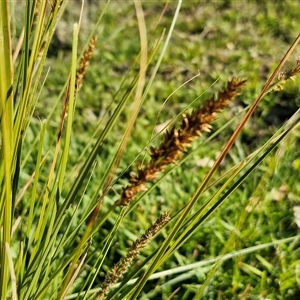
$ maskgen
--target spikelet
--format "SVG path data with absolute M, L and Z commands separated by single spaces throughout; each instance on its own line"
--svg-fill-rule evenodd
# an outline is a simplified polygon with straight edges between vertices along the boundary
M 94 50 L 95 48 L 96 43 L 97 39 L 97 36 L 93 36 L 91 39 L 87 48 L 84 52 L 83 56 L 81 57 L 79 67 L 76 72 L 75 87 L 75 93 L 76 95 L 82 86 L 83 79 L 86 71 L 87 66 L 88 66 Z M 69 89 L 70 87 L 68 86 L 64 103 L 63 114 L 65 116 L 67 116 L 68 112 L 69 96 Z M 70 86 L 70 82 L 69 80 L 69 84 Z
M 146 190 L 145 183 L 152 181 L 157 178 L 162 171 L 170 164 L 173 164 L 180 160 L 183 155 L 191 145 L 191 143 L 205 132 L 210 132 L 213 127 L 209 124 L 217 118 L 217 113 L 221 112 L 229 103 L 232 99 L 238 95 L 241 88 L 246 81 L 241 79 L 233 78 L 232 80 L 228 81 L 226 89 L 220 92 L 216 100 L 212 97 L 204 103 L 203 107 L 193 111 L 191 114 L 184 114 L 180 129 L 176 129 L 175 125 L 168 131 L 166 133 L 163 141 L 158 148 L 152 147 L 150 150 L 151 161 L 143 167 L 138 167 L 138 175 L 130 175 L 130 185 L 123 189 L 120 199 L 115 204 L 119 206 L 128 206 L 138 193 Z
M 84 52 L 83 56 L 81 58 L 79 66 L 76 73 L 76 83 L 75 81 L 76 88 L 76 92 L 78 92 L 82 85 L 83 78 L 87 67 L 89 64 L 91 58 L 94 51 L 97 40 L 97 36 L 93 36 L 90 41 L 88 47 Z
M 143 234 L 141 238 L 137 239 L 132 245 L 126 256 L 122 260 L 115 264 L 110 273 L 106 276 L 104 281 L 101 286 L 101 290 L 98 294 L 96 299 L 99 300 L 104 298 L 108 293 L 111 289 L 114 284 L 121 279 L 132 263 L 134 258 L 136 258 L 141 250 L 149 243 L 154 235 L 168 223 L 170 219 L 169 212 L 168 212 L 161 215 L 159 219 L 157 219 L 155 223 Z
M 289 70 L 285 71 L 279 73 L 278 78 L 278 82 L 274 83 L 270 88 L 270 91 L 273 92 L 281 91 L 283 89 L 283 85 L 289 80 L 294 80 L 296 76 L 296 75 L 300 73 L 300 59 L 298 59 L 295 67 Z

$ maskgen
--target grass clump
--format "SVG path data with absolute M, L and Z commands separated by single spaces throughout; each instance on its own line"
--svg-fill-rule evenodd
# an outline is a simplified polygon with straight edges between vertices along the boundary
M 299 63 L 289 66 L 286 72 L 281 71 L 287 60 L 296 61 L 293 56 L 299 37 L 293 42 L 287 34 L 286 53 L 281 60 L 281 45 L 270 50 L 275 58 L 263 60 L 263 49 L 255 49 L 256 38 L 243 37 L 241 24 L 246 24 L 252 33 L 252 24 L 236 2 L 214 3 L 206 6 L 179 2 L 164 5 L 145 3 L 92 2 L 81 7 L 76 1 L 26 1 L 15 7 L 13 2 L 0 1 L 0 25 L 3 41 L 0 46 L 1 74 L 1 128 L 0 283 L 1 299 L 168 299 L 248 299 L 261 297 L 279 299 L 295 299 L 299 293 L 299 237 L 297 233 L 299 198 L 297 145 L 299 138 L 299 110 L 294 110 L 288 117 L 269 126 L 262 116 L 270 114 L 273 103 L 285 91 L 297 90 L 291 97 L 296 104 Z M 249 4 L 247 12 L 257 16 L 255 23 L 265 38 L 277 12 L 276 6 L 266 4 Z M 284 28 L 274 28 L 274 35 L 281 38 L 289 20 L 284 18 Z M 194 68 L 198 49 L 201 54 L 200 72 Z M 65 36 L 60 26 L 66 19 L 70 19 Z M 203 18 L 197 23 L 184 20 L 212 15 L 216 18 Z M 261 12 L 262 7 L 268 17 L 264 24 Z M 24 22 L 10 22 L 14 16 Z M 212 130 L 212 121 L 217 130 L 207 137 Z M 179 45 L 187 40 L 185 51 Z M 233 42 L 239 40 L 241 49 Z M 222 39 L 217 34 L 220 26 Z M 247 145 L 247 139 L 256 140 Z

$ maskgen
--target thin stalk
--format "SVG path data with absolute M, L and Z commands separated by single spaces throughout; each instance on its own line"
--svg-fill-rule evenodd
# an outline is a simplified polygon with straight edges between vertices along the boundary
M 1 211 L 4 215 L 0 217 L 3 218 L 3 224 L 1 224 L 2 229 L 0 251 L 1 266 L 0 273 L 0 283 L 1 299 L 6 299 L 7 295 L 8 282 L 9 278 L 9 264 L 8 255 L 5 246 L 10 248 L 11 237 L 12 215 L 13 206 L 12 204 L 14 191 L 13 193 L 12 180 L 13 172 L 12 168 L 13 138 L 13 95 L 12 90 L 13 74 L 11 41 L 10 26 L 10 22 L 9 1 L 0 1 L 0 54 L 1 67 L 0 80 L 0 113 L 2 137 L 2 159 L 1 170 L 3 166 L 4 174 L 4 183 L 3 192 L 4 193 L 3 203 L 1 203 Z

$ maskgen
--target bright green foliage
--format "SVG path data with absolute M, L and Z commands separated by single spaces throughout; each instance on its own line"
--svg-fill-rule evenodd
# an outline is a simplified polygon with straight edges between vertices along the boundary
M 273 2 L 217 1 L 184 1 L 161 3 L 157 1 L 86 1 L 82 11 L 80 1 L 57 0 L 53 1 L 0 1 L 0 103 L 1 125 L 0 164 L 0 298 L 27 300 L 63 299 L 144 299 L 296 299 L 300 294 L 300 269 L 299 232 L 300 222 L 299 145 L 300 63 L 298 59 L 299 19 L 300 3 L 296 1 Z M 234 93 L 230 102 L 217 109 L 218 119 L 211 113 L 213 123 L 197 127 L 192 121 L 202 122 L 200 114 L 193 119 L 192 111 L 202 107 L 207 99 L 217 98 L 233 78 L 247 79 L 245 86 Z M 118 201 L 131 184 L 138 193 L 124 202 Z M 180 146 L 169 152 L 166 145 Z M 198 129 L 190 135 L 189 128 Z

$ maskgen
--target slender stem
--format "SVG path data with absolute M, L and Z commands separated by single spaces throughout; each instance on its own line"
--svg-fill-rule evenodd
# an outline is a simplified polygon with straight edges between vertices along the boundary
M 9 1 L 0 1 L 0 59 L 1 63 L 0 84 L 0 112 L 1 120 L 2 142 L 2 166 L 0 167 L 4 169 L 4 186 L 3 190 L 4 194 L 3 202 L 1 204 L 1 211 L 4 215 L 0 217 L 3 221 L 1 238 L 0 253 L 1 260 L 0 283 L 1 299 L 6 299 L 7 295 L 7 288 L 9 272 L 9 265 L 8 256 L 4 246 L 10 248 L 11 235 L 13 200 L 12 179 L 13 173 L 12 167 L 13 121 L 13 95 L 12 84 L 13 76 L 11 48 L 10 27 L 10 22 Z

